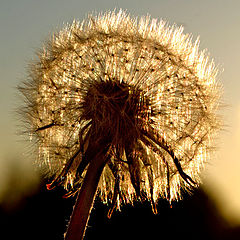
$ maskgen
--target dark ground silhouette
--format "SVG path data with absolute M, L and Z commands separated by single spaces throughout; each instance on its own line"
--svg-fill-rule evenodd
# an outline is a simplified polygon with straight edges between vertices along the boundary
M 199 188 L 191 196 L 184 194 L 184 200 L 173 204 L 172 209 L 165 200 L 160 200 L 158 204 L 158 215 L 153 214 L 151 208 L 150 203 L 141 203 L 137 202 L 133 207 L 128 205 L 123 207 L 121 212 L 115 211 L 111 219 L 107 218 L 108 207 L 97 200 L 92 211 L 85 238 L 86 240 L 103 239 L 122 239 L 126 240 L 131 239 L 191 239 L 204 239 L 235 240 L 240 239 L 240 228 L 230 228 L 228 224 L 217 210 L 212 199 Z M 19 205 L 11 210 L 6 210 L 5 206 L 0 206 L 0 226 L 3 239 L 12 240 L 12 239 L 51 240 L 62 240 L 72 209 L 74 202 L 74 198 L 65 199 L 61 197 L 64 193 L 62 189 L 57 189 L 50 191 L 46 190 L 45 186 L 41 185 L 38 191 L 34 194 L 23 199 Z

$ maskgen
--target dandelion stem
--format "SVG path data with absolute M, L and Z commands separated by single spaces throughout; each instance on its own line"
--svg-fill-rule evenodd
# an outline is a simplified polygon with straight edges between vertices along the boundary
M 65 240 L 82 240 L 84 236 L 86 228 L 91 211 L 92 206 L 95 198 L 99 181 L 103 170 L 107 161 L 107 156 L 108 147 L 106 147 L 101 151 L 97 152 L 91 161 L 88 167 L 87 172 L 85 177 L 81 188 L 78 194 L 76 202 L 73 211 L 69 224 L 65 237 Z

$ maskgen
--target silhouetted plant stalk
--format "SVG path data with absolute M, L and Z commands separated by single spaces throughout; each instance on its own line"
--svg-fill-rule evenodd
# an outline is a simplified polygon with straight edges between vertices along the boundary
M 135 200 L 149 199 L 152 205 L 153 212 L 157 213 L 156 203 L 159 198 L 166 198 L 170 203 L 181 198 L 180 189 L 188 190 L 200 183 L 199 174 L 204 164 L 208 160 L 213 136 L 220 125 L 216 112 L 219 104 L 220 86 L 215 80 L 217 72 L 213 62 L 209 62 L 205 52 L 198 52 L 199 40 L 192 44 L 190 35 L 184 35 L 182 27 L 168 27 L 165 22 L 143 17 L 138 20 L 130 18 L 124 11 L 99 14 L 95 17 L 91 16 L 82 22 L 74 22 L 52 37 L 38 55 L 38 59 L 32 65 L 29 72 L 29 79 L 19 88 L 25 97 L 26 103 L 23 112 L 28 124 L 27 130 L 37 141 L 39 165 L 46 167 L 49 177 L 53 177 L 53 181 L 46 186 L 51 189 L 62 184 L 67 191 L 66 197 L 79 193 L 65 238 L 73 240 L 83 238 L 91 208 L 96 194 L 106 203 L 110 205 L 108 216 L 110 217 L 114 209 L 119 209 L 122 204 L 131 203 Z

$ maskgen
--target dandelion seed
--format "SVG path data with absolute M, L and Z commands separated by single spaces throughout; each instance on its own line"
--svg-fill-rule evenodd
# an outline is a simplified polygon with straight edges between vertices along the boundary
M 49 176 L 55 179 L 48 185 L 49 189 L 62 184 L 68 192 L 66 197 L 79 192 L 66 237 L 72 240 L 82 238 L 96 192 L 102 200 L 110 205 L 109 218 L 115 208 L 120 209 L 121 205 L 139 200 L 149 199 L 152 205 L 153 213 L 157 212 L 156 203 L 159 198 L 166 198 L 170 203 L 181 198 L 181 189 L 189 190 L 200 183 L 199 174 L 204 164 L 208 160 L 214 134 L 220 125 L 216 112 L 219 104 L 220 87 L 216 80 L 217 70 L 204 54 L 198 51 L 199 41 L 191 44 L 191 36 L 183 34 L 183 28 L 168 27 L 164 21 L 151 20 L 143 17 L 139 21 L 132 19 L 123 10 L 117 13 L 111 12 L 89 18 L 81 23 L 76 21 L 66 27 L 52 38 L 38 56 L 30 71 L 30 78 L 20 90 L 26 97 L 28 104 L 25 114 L 29 123 L 29 133 L 37 139 L 39 165 L 47 165 Z

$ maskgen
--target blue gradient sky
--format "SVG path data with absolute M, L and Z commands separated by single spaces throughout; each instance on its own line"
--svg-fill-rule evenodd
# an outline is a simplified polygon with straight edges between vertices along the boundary
M 22 154 L 24 146 L 15 134 L 18 129 L 15 109 L 19 104 L 16 95 L 16 87 L 26 76 L 26 67 L 28 63 L 34 56 L 35 49 L 40 48 L 44 39 L 50 36 L 51 32 L 61 28 L 64 23 L 70 22 L 74 19 L 83 19 L 88 12 L 111 10 L 120 8 L 125 9 L 134 16 L 150 14 L 153 18 L 162 18 L 172 24 L 183 25 L 186 33 L 192 33 L 195 40 L 200 35 L 200 49 L 207 48 L 215 62 L 220 68 L 219 80 L 224 84 L 224 102 L 229 106 L 222 110 L 226 126 L 220 137 L 219 149 L 215 159 L 211 163 L 205 173 L 203 180 L 207 190 L 213 194 L 219 207 L 224 206 L 223 213 L 230 219 L 240 224 L 240 190 L 239 186 L 240 180 L 240 112 L 240 82 L 239 78 L 240 66 L 240 13 L 240 1 L 236 0 L 153 0 L 117 0 L 90 0 L 86 1 L 74 0 L 0 0 L 0 87 L 0 195 L 8 186 L 10 170 L 14 164 L 17 172 L 23 174 L 22 185 L 27 185 L 23 182 L 30 179 L 29 174 L 33 178 L 33 173 L 25 173 L 25 170 L 30 168 L 26 159 Z

